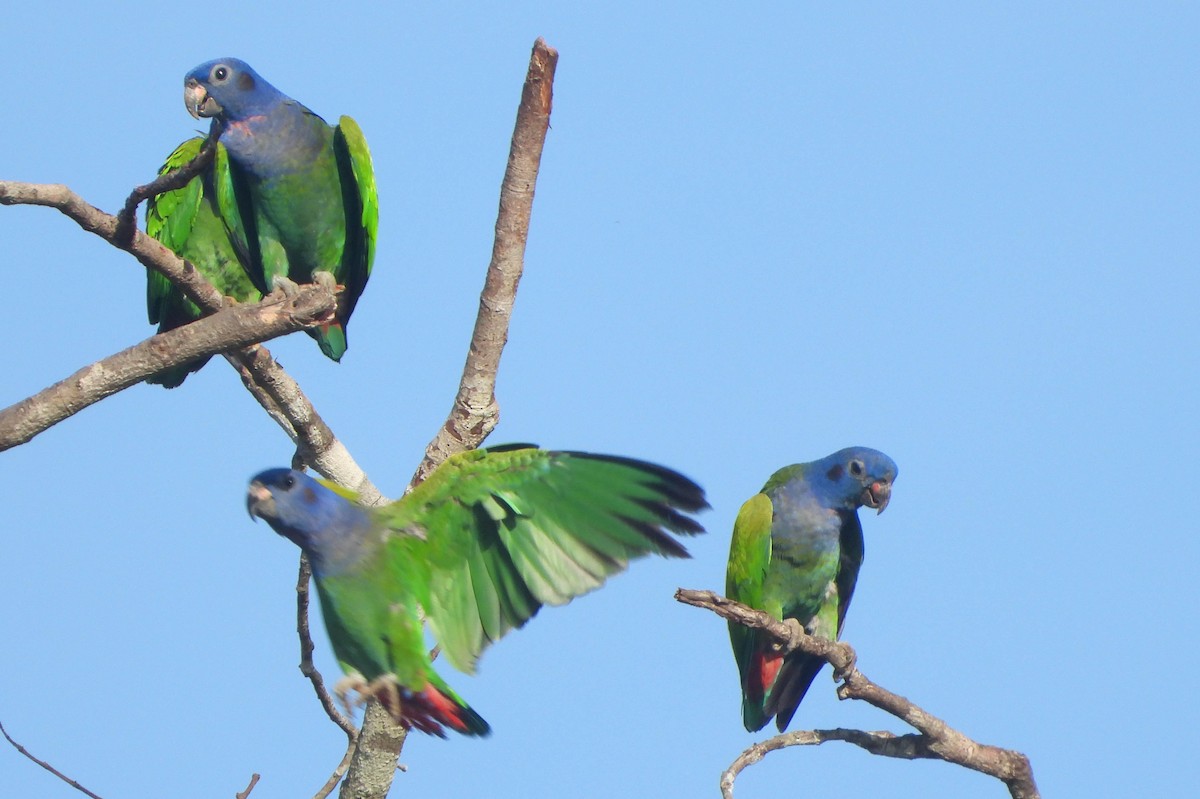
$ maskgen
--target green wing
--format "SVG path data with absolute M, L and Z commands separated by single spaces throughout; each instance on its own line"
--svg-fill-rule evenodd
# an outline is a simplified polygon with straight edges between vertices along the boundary
M 766 493 L 758 493 L 743 504 L 735 521 L 727 570 L 726 596 L 750 607 L 763 610 L 778 618 L 783 614 L 778 601 L 768 603 L 764 588 L 772 553 L 771 528 L 773 517 L 773 505 Z M 728 626 L 731 643 L 743 690 L 743 715 L 747 728 L 756 730 L 764 726 L 768 718 L 764 712 L 764 697 L 761 690 L 745 689 L 754 682 L 749 680 L 759 636 L 757 632 L 741 624 L 729 621 Z
M 230 225 L 240 229 L 240 218 L 235 209 L 228 215 L 219 210 L 218 195 L 222 192 L 234 192 L 227 156 L 223 147 L 219 147 L 213 167 L 190 181 L 184 187 L 158 195 L 147 202 L 146 223 L 147 233 L 193 265 L 223 294 L 244 302 L 258 300 L 261 296 L 250 280 L 244 267 L 245 259 L 230 234 Z M 147 310 L 150 323 L 158 325 L 160 334 L 200 318 L 201 310 L 164 276 L 147 268 Z M 184 142 L 167 159 L 159 171 L 160 175 L 181 167 L 198 155 L 204 139 L 197 137 Z M 200 368 L 206 362 L 206 358 L 149 378 L 148 382 L 174 387 L 182 383 L 187 374 Z
M 337 277 L 345 287 L 341 319 L 348 319 L 369 278 L 374 260 L 378 223 L 378 200 L 371 156 L 364 136 L 358 124 L 349 116 L 341 116 L 335 129 L 334 144 L 346 212 L 346 239 L 342 262 L 343 273 Z
M 202 180 L 194 179 L 181 188 L 158 195 L 148 201 L 146 211 L 146 233 L 177 253 L 186 248 L 203 197 Z M 147 310 L 150 324 L 166 324 L 160 331 L 174 327 L 185 322 L 170 323 L 176 321 L 176 317 L 186 315 L 186 305 L 174 302 L 178 294 L 169 280 L 154 270 L 147 268 Z M 204 139 L 194 138 L 183 143 L 169 156 L 158 172 L 160 176 L 181 167 L 197 155 Z
M 395 533 L 387 544 L 392 573 L 414 588 L 434 634 L 452 665 L 470 674 L 482 650 L 512 629 L 522 626 L 544 604 L 559 605 L 602 585 L 607 577 L 625 569 L 631 559 L 652 553 L 670 557 L 688 557 L 688 552 L 668 533 L 692 535 L 704 529 L 688 515 L 707 507 L 701 487 L 672 470 L 636 460 L 574 452 L 551 452 L 522 445 L 469 452 L 454 456 L 406 497 L 380 511 L 380 520 Z

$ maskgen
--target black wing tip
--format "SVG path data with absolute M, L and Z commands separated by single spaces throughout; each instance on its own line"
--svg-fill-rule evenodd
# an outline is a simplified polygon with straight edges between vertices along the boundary
M 698 535 L 706 532 L 705 528 L 697 520 L 679 511 L 674 505 L 661 501 L 650 499 L 634 499 L 636 503 L 657 517 L 661 526 L 679 535 Z
M 673 538 L 668 535 L 656 524 L 640 519 L 633 519 L 626 516 L 618 516 L 621 522 L 642 535 L 651 545 L 654 552 L 664 557 L 671 557 L 687 559 L 692 557 L 686 548 Z
M 556 453 L 578 458 L 606 462 L 636 470 L 653 477 L 656 481 L 652 487 L 666 497 L 672 506 L 690 513 L 694 513 L 712 508 L 706 498 L 703 487 L 678 471 L 662 465 L 639 459 L 623 456 L 566 450 Z

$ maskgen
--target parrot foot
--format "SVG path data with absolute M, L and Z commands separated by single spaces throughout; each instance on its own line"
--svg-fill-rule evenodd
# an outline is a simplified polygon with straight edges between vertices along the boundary
M 401 708 L 400 695 L 400 690 L 393 675 L 381 675 L 367 685 L 359 691 L 359 703 L 364 705 L 367 700 L 374 698 L 378 700 L 384 707 L 390 710 Z M 397 716 L 399 710 L 395 710 L 392 715 Z
M 338 284 L 332 272 L 325 270 L 317 270 L 312 273 L 312 282 L 335 293 L 344 288 Z
M 288 298 L 296 296 L 299 292 L 299 286 L 293 281 L 285 276 L 279 275 L 274 275 L 271 280 L 272 289 L 271 294 L 280 294 Z
M 856 669 L 857 659 L 857 655 L 855 651 L 849 644 L 841 643 L 840 645 L 848 654 L 848 661 L 844 667 L 833 669 L 833 679 L 836 681 L 845 682 Z
M 378 699 L 384 707 L 393 708 L 400 706 L 400 690 L 393 675 L 383 675 L 368 683 L 360 673 L 344 675 L 333 687 L 333 693 L 347 714 L 352 715 L 355 709 L 364 705 L 372 698 Z
M 361 674 L 356 673 L 345 675 L 334 684 L 332 691 L 342 708 L 348 715 L 352 715 L 356 707 L 365 703 L 364 694 L 369 688 L 368 684 Z M 351 692 L 359 695 L 351 699 Z

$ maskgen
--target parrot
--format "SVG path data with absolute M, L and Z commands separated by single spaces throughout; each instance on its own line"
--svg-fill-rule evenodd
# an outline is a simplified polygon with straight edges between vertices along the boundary
M 796 619 L 809 634 L 838 640 L 864 555 L 864 541 L 857 510 L 864 505 L 881 513 L 887 507 L 898 470 L 893 460 L 881 452 L 863 447 L 850 447 L 816 461 L 791 465 L 776 471 L 757 494 L 743 504 L 735 520 L 727 570 L 726 596 L 781 620 Z M 797 650 L 782 656 L 763 632 L 730 621 L 729 634 L 741 682 L 743 723 L 748 732 L 760 730 L 774 717 L 780 733 L 786 729 L 815 676 L 826 662 Z
M 293 291 L 298 283 L 316 283 L 342 289 L 334 319 L 309 331 L 327 357 L 339 362 L 347 349 L 346 326 L 369 278 L 374 258 L 378 223 L 377 193 L 371 157 L 361 129 L 353 119 L 343 115 L 335 127 L 274 87 L 238 58 L 223 58 L 200 64 L 184 76 L 185 107 L 195 119 L 210 118 L 224 126 L 219 142 L 225 147 L 233 178 L 230 196 L 218 195 L 222 217 L 237 248 L 247 254 L 248 273 L 259 292 Z
M 167 191 L 149 200 L 146 212 L 147 233 L 196 267 L 222 294 L 243 302 L 257 302 L 262 295 L 249 278 L 244 255 L 238 251 L 228 233 L 218 197 L 223 196 L 235 228 L 240 225 L 236 208 L 232 204 L 233 188 L 227 152 L 219 143 L 212 167 L 179 189 Z M 147 267 L 147 309 L 150 324 L 157 324 L 159 334 L 178 327 L 200 318 L 200 309 L 164 276 Z M 198 137 L 185 141 L 170 154 L 159 171 L 160 175 L 178 169 L 196 157 L 205 140 Z M 198 370 L 208 361 L 207 357 L 149 377 L 146 382 L 170 388 L 178 387 L 190 373 Z
M 561 605 L 602 585 L 608 577 L 625 569 L 631 559 L 652 553 L 671 558 L 691 557 L 673 536 L 705 532 L 692 515 L 708 507 L 702 487 L 673 470 L 636 459 L 571 451 L 549 451 L 527 444 L 514 444 L 454 454 L 402 499 L 374 509 L 355 504 L 353 493 L 287 468 L 267 469 L 249 481 L 247 511 L 299 546 L 308 557 L 332 650 L 347 676 L 334 690 L 344 698 L 349 688 L 381 702 L 399 724 L 445 738 L 445 728 L 470 736 L 489 735 L 490 725 L 434 671 L 421 622 L 422 613 L 443 656 L 459 671 L 472 674 L 483 650 L 511 630 L 522 627 L 544 605 Z

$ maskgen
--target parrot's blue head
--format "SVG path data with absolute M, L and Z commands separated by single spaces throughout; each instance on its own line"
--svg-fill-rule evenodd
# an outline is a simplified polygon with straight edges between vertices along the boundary
M 898 469 L 894 461 L 884 453 L 865 447 L 851 447 L 839 451 L 811 464 L 808 476 L 812 489 L 826 507 L 854 510 L 863 506 L 875 509 L 881 514 L 890 500 L 892 485 L 898 473 Z
M 247 496 L 247 508 L 251 516 L 264 519 L 277 532 L 302 548 L 312 558 L 314 570 L 327 571 L 358 557 L 370 523 L 366 510 L 344 498 L 316 480 L 297 470 L 276 468 L 261 472 L 250 481 Z
M 185 104 L 189 113 L 197 119 L 220 116 L 231 121 L 237 121 L 265 113 L 284 96 L 274 87 L 263 79 L 245 62 L 235 58 L 224 58 L 210 61 L 196 67 L 185 76 Z

